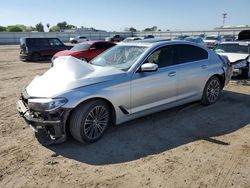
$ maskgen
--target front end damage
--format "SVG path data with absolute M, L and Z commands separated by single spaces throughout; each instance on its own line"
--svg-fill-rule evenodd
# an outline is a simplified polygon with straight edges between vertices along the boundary
M 38 112 L 33 110 L 29 108 L 28 103 L 28 97 L 23 95 L 23 92 L 17 103 L 17 109 L 21 117 L 24 119 L 28 126 L 32 128 L 35 133 L 36 136 L 40 143 L 44 145 L 57 144 L 66 141 L 67 136 L 66 133 L 66 122 L 70 112 L 70 109 L 59 108 L 55 110 L 47 112 Z

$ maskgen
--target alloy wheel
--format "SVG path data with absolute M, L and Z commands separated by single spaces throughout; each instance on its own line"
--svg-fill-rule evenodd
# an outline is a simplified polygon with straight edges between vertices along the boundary
M 214 103 L 218 98 L 220 94 L 220 82 L 216 79 L 212 79 L 207 88 L 207 98 L 210 103 Z
M 96 106 L 89 112 L 85 120 L 84 125 L 84 132 L 86 136 L 90 139 L 95 139 L 102 135 L 103 132 L 108 124 L 109 116 L 108 110 L 103 106 Z

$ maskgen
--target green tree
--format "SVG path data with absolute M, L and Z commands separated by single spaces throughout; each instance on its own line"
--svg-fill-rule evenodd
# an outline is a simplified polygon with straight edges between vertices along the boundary
M 60 28 L 56 25 L 51 27 L 50 26 L 49 32 L 60 32 Z
M 41 22 L 37 24 L 36 23 L 35 27 L 38 32 L 44 32 L 44 26 Z
M 6 27 L 2 26 L 0 26 L 0 32 L 2 32 L 6 31 Z
M 57 23 L 57 27 L 58 26 L 60 30 L 67 29 L 68 24 L 66 23 L 68 22 L 65 21 Z
M 57 25 L 60 29 L 61 30 L 70 29 L 74 29 L 77 27 L 73 25 L 69 25 L 66 21 L 64 21 L 62 22 L 57 23 Z
M 6 31 L 9 32 L 23 32 L 23 30 L 20 26 L 16 25 L 9 25 L 11 26 L 7 26 Z
M 147 32 L 152 31 L 152 29 L 150 28 L 145 28 L 144 31 Z
M 25 30 L 25 32 L 29 32 L 36 31 L 36 28 L 32 26 L 27 26 Z
M 144 31 L 147 31 L 145 32 L 150 31 L 157 31 L 157 26 L 152 26 L 154 27 L 144 29 Z
M 138 31 L 134 28 L 132 27 L 131 27 L 130 26 L 129 31 L 134 32 Z

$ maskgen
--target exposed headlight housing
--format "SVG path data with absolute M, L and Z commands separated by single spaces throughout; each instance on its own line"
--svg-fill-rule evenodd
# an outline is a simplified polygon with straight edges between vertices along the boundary
M 48 98 L 35 98 L 33 99 L 28 99 L 28 104 L 29 108 L 35 111 L 39 111 L 40 112 L 44 111 L 48 112 L 53 111 L 59 108 L 68 102 L 69 101 L 65 98 L 52 98 L 54 99 Z
M 248 66 L 247 65 L 247 61 L 245 60 L 243 61 L 241 61 L 234 64 L 234 68 L 238 69 L 241 68 Z

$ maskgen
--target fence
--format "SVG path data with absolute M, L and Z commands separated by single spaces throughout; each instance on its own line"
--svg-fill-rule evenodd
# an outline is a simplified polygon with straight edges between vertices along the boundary
M 0 44 L 18 44 L 21 37 L 56 37 L 63 41 L 64 42 L 68 42 L 70 37 L 75 37 L 80 35 L 83 36 L 90 38 L 92 40 L 104 40 L 106 36 L 107 37 L 111 36 L 112 35 L 118 34 L 124 37 L 136 36 L 140 36 L 153 35 L 156 37 L 163 38 L 172 38 L 181 35 L 188 35 L 192 36 L 201 34 L 210 35 L 233 35 L 237 36 L 241 29 L 219 29 L 215 30 L 208 30 L 186 31 L 179 31 L 157 32 L 93 32 L 40 32 L 0 32 Z M 246 29 L 250 29 L 250 27 L 248 28 L 243 28 Z
M 129 32 L 115 32 L 117 33 L 111 32 L 66 32 L 0 32 L 0 44 L 17 44 L 20 42 L 20 38 L 25 37 L 54 37 L 58 38 L 62 41 L 64 42 L 68 42 L 70 37 L 83 36 L 90 38 L 92 40 L 104 40 L 105 38 L 115 34 L 118 34 L 125 37 L 129 37 L 133 35 L 133 33 Z

